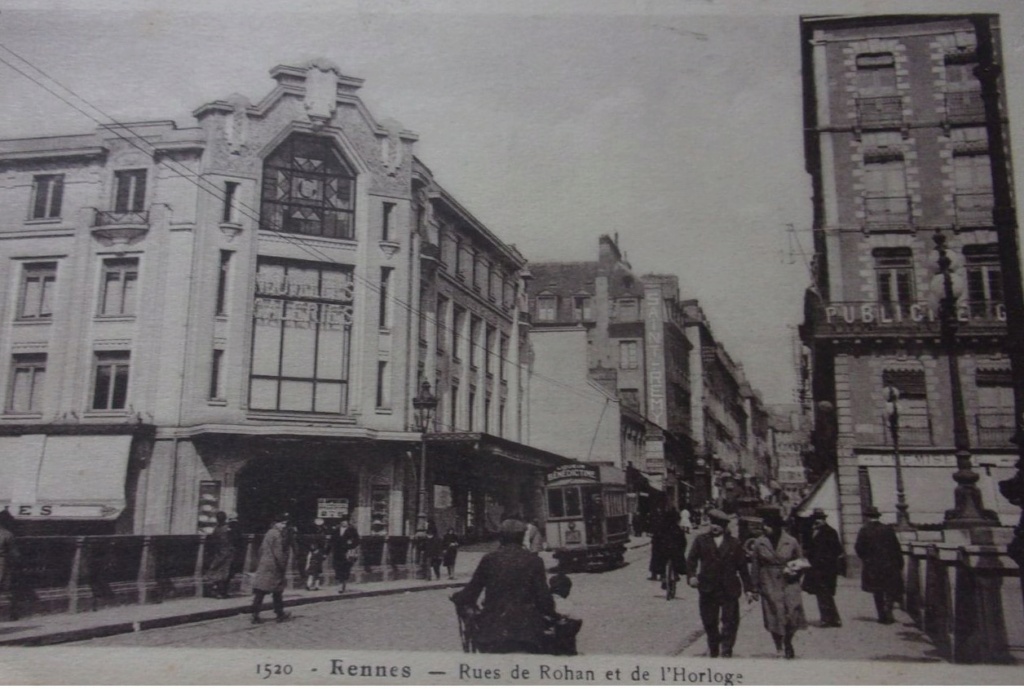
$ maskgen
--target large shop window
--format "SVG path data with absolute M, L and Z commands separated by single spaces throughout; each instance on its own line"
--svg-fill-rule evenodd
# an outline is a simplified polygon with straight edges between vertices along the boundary
M 297 134 L 289 138 L 268 157 L 264 164 L 260 224 L 262 228 L 281 232 L 344 239 L 354 239 L 355 174 L 327 138 Z
M 260 257 L 257 270 L 249 408 L 258 410 L 335 413 L 347 412 L 348 378 L 353 301 L 353 272 L 351 267 Z

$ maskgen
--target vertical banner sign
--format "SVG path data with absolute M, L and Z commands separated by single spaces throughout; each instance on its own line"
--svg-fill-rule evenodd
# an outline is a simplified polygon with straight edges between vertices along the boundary
M 646 286 L 644 294 L 644 304 L 646 367 L 648 411 L 647 416 L 651 421 L 661 427 L 665 427 L 665 372 L 663 310 L 660 286 Z

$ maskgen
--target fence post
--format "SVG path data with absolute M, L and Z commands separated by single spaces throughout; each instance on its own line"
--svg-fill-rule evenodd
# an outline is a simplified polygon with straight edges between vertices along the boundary
M 922 620 L 922 609 L 920 571 L 920 563 L 919 550 L 923 553 L 923 549 L 920 545 L 913 543 L 903 545 L 907 563 L 905 591 L 905 610 L 912 619 L 915 625 L 920 628 Z
M 240 585 L 240 592 L 244 595 L 248 595 L 252 593 L 251 574 L 255 557 L 255 534 L 245 534 L 245 554 L 242 575 L 242 581 Z
M 84 545 L 86 537 L 80 536 L 74 538 L 75 550 L 72 562 L 68 585 L 68 612 L 73 613 L 78 613 L 79 589 L 79 585 L 81 573 Z
M 152 554 L 152 536 L 143 536 L 143 545 L 139 563 L 139 568 L 137 578 L 137 592 L 139 604 L 146 604 L 149 600 L 149 585 Z
M 953 662 L 960 663 L 1012 664 L 1014 660 L 1010 654 L 1001 593 L 1003 576 L 1017 575 L 1017 569 L 1005 554 L 1005 549 L 998 546 L 964 546 L 959 549 L 956 577 L 956 600 L 953 624 Z
M 953 607 L 948 570 L 958 557 L 958 546 L 930 544 L 927 549 L 927 558 L 924 609 L 922 629 L 930 638 L 944 656 L 950 657 L 952 642 L 950 635 L 952 627 Z
M 205 588 L 203 574 L 203 568 L 205 557 L 205 550 L 207 538 L 207 534 L 200 534 L 194 571 L 194 586 L 195 590 L 194 597 L 202 597 L 205 592 Z

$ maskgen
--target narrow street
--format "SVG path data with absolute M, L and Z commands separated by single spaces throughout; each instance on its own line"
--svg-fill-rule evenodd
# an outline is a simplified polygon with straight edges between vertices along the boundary
M 355 650 L 459 652 L 460 644 L 454 608 L 448 599 L 451 589 L 337 601 L 289 609 L 294 618 L 283 624 L 274 623 L 272 614 L 265 612 L 266 623 L 253 626 L 246 615 L 76 643 L 80 646 L 124 646 L 214 648 L 351 649 Z M 585 621 L 578 640 L 580 654 L 678 655 L 696 638 L 700 630 L 696 592 L 683 586 L 678 589 L 682 597 L 668 602 L 658 583 L 646 580 L 649 547 L 627 551 L 627 566 L 611 572 L 572 575 L 574 605 Z

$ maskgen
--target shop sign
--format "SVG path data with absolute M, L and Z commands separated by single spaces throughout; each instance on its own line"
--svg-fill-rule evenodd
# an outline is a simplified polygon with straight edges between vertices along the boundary
M 647 387 L 647 416 L 650 421 L 659 426 L 664 426 L 666 411 L 664 352 L 664 332 L 661 290 L 656 287 L 646 287 L 644 299 Z
M 596 468 L 580 464 L 572 464 L 559 467 L 548 474 L 546 479 L 550 483 L 555 481 L 572 479 L 577 480 L 581 479 L 598 482 L 598 472 Z
M 926 303 L 902 304 L 875 303 L 833 303 L 824 309 L 827 324 L 843 323 L 852 325 L 857 323 L 885 325 L 903 323 L 937 322 L 938 314 Z M 1006 312 L 1003 304 L 997 303 L 979 313 L 968 304 L 958 304 L 956 311 L 957 321 L 966 323 L 975 320 L 988 322 L 995 321 L 1006 322 Z
M 957 465 L 955 454 L 901 453 L 900 458 L 900 464 L 904 467 L 927 467 L 956 469 Z M 1013 468 L 1018 460 L 1018 457 L 1011 455 L 977 455 L 972 457 L 972 464 L 976 467 L 984 465 L 1000 468 Z M 862 454 L 857 456 L 858 466 L 895 467 L 894 456 L 890 454 Z
M 5 508 L 17 519 L 112 519 L 119 515 L 124 507 L 102 504 L 74 504 L 33 503 L 31 504 L 12 504 L 0 505 L 0 510 Z
M 317 513 L 318 518 L 327 519 L 342 519 L 349 517 L 349 500 L 346 498 L 318 498 Z

